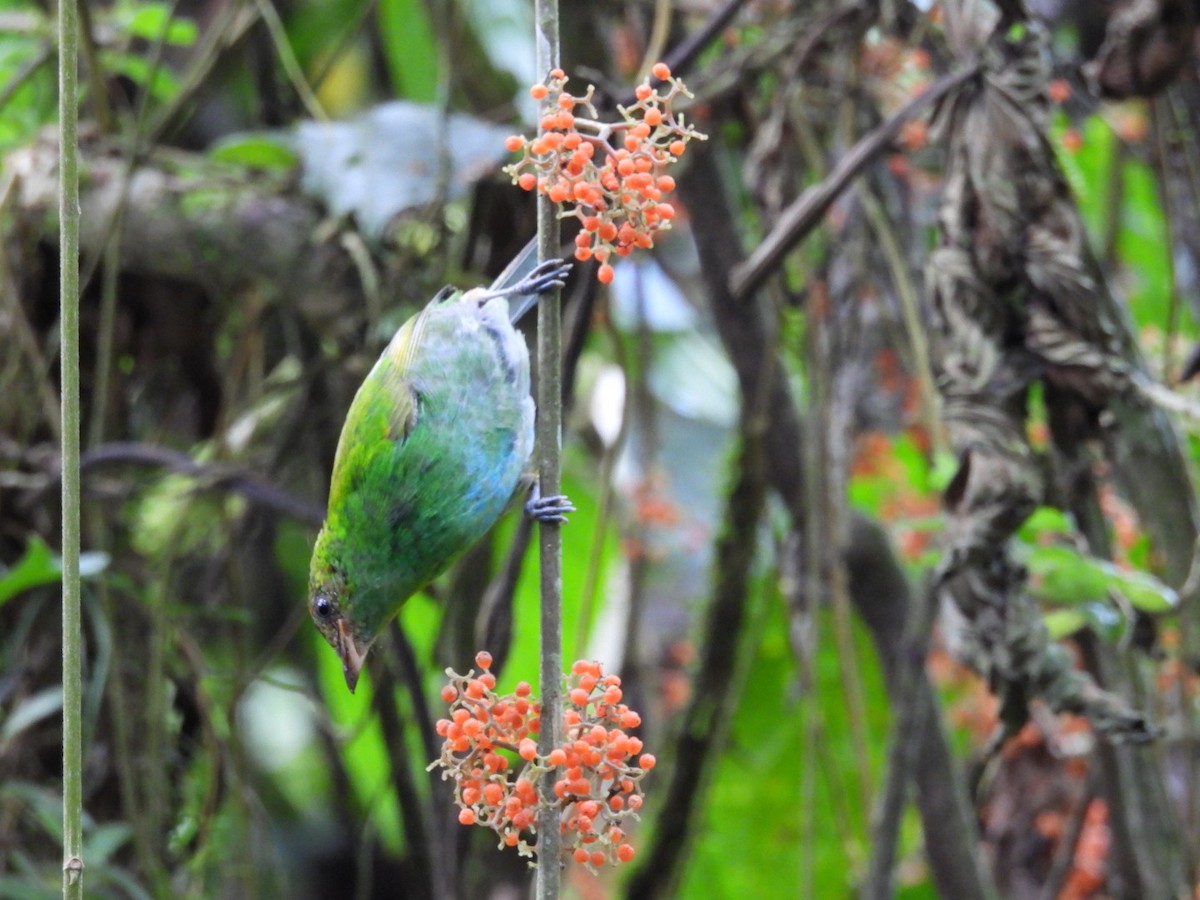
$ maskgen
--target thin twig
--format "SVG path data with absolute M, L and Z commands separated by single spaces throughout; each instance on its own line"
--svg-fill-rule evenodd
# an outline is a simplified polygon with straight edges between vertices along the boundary
M 327 121 L 328 117 L 307 81 L 291 46 L 284 26 L 271 0 L 254 0 L 275 48 L 280 63 L 306 109 L 311 117 L 319 121 Z
M 542 521 L 538 530 L 540 550 L 540 684 L 543 711 L 538 753 L 547 755 L 562 742 L 562 665 L 562 552 L 560 524 Z M 543 496 L 557 496 L 561 488 L 562 349 L 560 292 L 554 289 L 541 297 L 538 313 L 537 435 L 539 484 Z M 557 900 L 561 881 L 561 858 L 560 811 L 552 790 L 553 779 L 544 779 L 543 787 L 546 806 L 541 815 L 538 831 L 536 893 L 537 900 Z M 559 66 L 560 52 L 558 0 L 535 0 L 535 36 L 536 70 L 540 76 Z M 554 204 L 545 196 L 539 196 L 537 210 L 538 262 L 550 260 L 559 252 L 561 227 Z
M 80 468 L 79 269 L 79 234 L 80 230 L 77 107 L 78 23 L 76 3 L 65 0 L 59 3 L 59 122 L 60 312 L 62 504 L 63 825 L 63 895 L 66 900 L 83 900 L 82 798 L 83 765 L 81 589 L 79 563 L 81 535 Z
M 921 746 L 921 732 L 933 713 L 920 690 L 929 637 L 937 606 L 931 586 L 915 596 L 906 625 L 902 651 L 898 656 L 894 671 L 897 682 L 893 705 L 895 717 L 888 747 L 887 776 L 876 807 L 871 837 L 871 859 L 860 895 L 865 900 L 887 900 L 893 896 L 892 876 L 902 816 L 909 786 L 913 778 L 917 754 Z
M 981 68 L 979 62 L 973 62 L 942 77 L 923 93 L 912 100 L 895 114 L 859 140 L 842 158 L 833 171 L 819 183 L 809 188 L 784 211 L 777 226 L 762 241 L 748 260 L 737 267 L 732 274 L 730 288 L 735 298 L 740 300 L 755 290 L 780 264 L 784 256 L 806 237 L 845 188 L 880 153 L 890 146 L 903 124 L 918 113 L 976 76 Z

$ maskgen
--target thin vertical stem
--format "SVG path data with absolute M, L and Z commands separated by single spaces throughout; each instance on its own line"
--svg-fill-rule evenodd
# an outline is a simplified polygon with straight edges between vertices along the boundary
M 63 896 L 69 900 L 82 897 L 82 696 L 79 550 L 80 544 L 80 475 L 79 264 L 79 198 L 77 152 L 77 88 L 78 20 L 75 0 L 59 0 L 59 104 L 60 176 L 59 199 L 60 231 L 60 306 L 62 517 L 62 577 L 64 869 Z
M 561 743 L 562 623 L 561 619 L 562 557 L 560 525 L 543 521 L 539 529 L 541 596 L 540 686 L 543 695 L 539 753 L 548 754 Z M 562 415 L 561 320 L 558 290 L 544 294 L 539 305 L 538 336 L 537 434 L 539 482 L 543 497 L 561 494 L 561 419 Z M 539 824 L 536 897 L 540 900 L 554 900 L 559 894 L 561 863 L 560 813 L 550 779 L 544 779 L 546 808 Z M 560 64 L 558 0 L 535 0 L 535 38 L 537 71 L 543 76 Z M 539 196 L 537 212 L 539 262 L 559 256 L 560 228 L 554 205 L 545 195 Z

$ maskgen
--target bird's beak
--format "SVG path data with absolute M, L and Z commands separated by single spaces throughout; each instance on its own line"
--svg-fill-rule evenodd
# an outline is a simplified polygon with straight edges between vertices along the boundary
M 338 618 L 337 625 L 338 638 L 336 650 L 343 663 L 343 670 L 345 679 L 350 692 L 354 693 L 369 647 L 359 642 L 352 633 L 345 618 Z

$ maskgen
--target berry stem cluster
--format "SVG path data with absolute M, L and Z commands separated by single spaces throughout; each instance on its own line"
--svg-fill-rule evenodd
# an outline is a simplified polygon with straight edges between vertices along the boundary
M 563 743 L 544 757 L 538 755 L 536 738 L 543 713 L 526 682 L 519 683 L 512 694 L 496 695 L 491 654 L 480 652 L 475 660 L 482 673 L 461 675 L 447 669 L 449 681 L 440 694 L 449 705 L 449 717 L 437 721 L 437 733 L 444 739 L 441 756 L 429 768 L 443 767 L 443 778 L 454 780 L 460 824 L 488 826 L 500 836 L 500 846 L 515 846 L 522 855 L 533 856 L 535 849 L 525 838 L 537 832 L 540 812 L 547 807 L 538 788 L 543 778 L 550 777 L 559 810 L 564 853 L 591 870 L 632 860 L 635 852 L 622 825 L 643 806 L 641 781 L 656 759 L 642 750 L 642 741 L 628 732 L 640 725 L 640 716 L 621 702 L 620 678 L 603 674 L 599 663 L 578 660 L 572 667 L 563 717 Z
M 540 121 L 539 135 L 531 140 L 518 134 L 507 138 L 506 148 L 523 156 L 505 169 L 521 188 L 543 192 L 560 207 L 560 217 L 578 217 L 582 229 L 576 240 L 576 258 L 582 261 L 594 258 L 600 263 L 596 277 L 605 284 L 613 279 L 611 256 L 628 256 L 635 247 L 652 248 L 656 232 L 668 229 L 677 211 L 663 198 L 675 188 L 675 180 L 664 171 L 683 154 L 690 139 L 707 139 L 672 111 L 672 101 L 680 95 L 691 97 L 684 84 L 660 61 L 651 71 L 661 84 L 656 88 L 644 81 L 635 91 L 636 102 L 629 108 L 618 106 L 619 122 L 601 122 L 593 104 L 594 86 L 579 98 L 564 90 L 568 79 L 561 69 L 551 71 L 546 83 L 532 86 L 531 95 L 548 106 Z

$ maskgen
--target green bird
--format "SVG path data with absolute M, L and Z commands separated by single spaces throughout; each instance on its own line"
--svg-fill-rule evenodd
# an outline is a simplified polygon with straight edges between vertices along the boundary
M 489 289 L 478 288 L 463 293 L 447 287 L 398 330 L 358 390 L 348 412 L 335 455 L 326 519 L 316 541 L 310 566 L 308 609 L 316 626 L 341 658 L 347 687 L 354 692 L 369 647 L 409 597 L 432 581 L 496 522 L 526 479 L 533 445 L 535 406 L 530 394 L 530 360 L 524 339 L 513 325 L 544 290 L 562 286 L 571 264 L 555 259 L 532 268 L 535 257 L 531 243 Z M 540 498 L 536 496 L 525 507 L 538 520 L 562 522 L 573 508 L 565 496 Z M 508 298 L 519 298 L 510 310 Z

